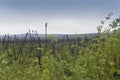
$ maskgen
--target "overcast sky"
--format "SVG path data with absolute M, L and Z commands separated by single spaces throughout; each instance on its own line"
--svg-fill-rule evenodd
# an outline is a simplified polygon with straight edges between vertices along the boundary
M 54 33 L 65 34 L 88 33 L 92 33 L 97 32 L 96 26 L 98 26 L 99 25 L 101 20 L 105 20 L 104 19 L 110 12 L 114 13 L 114 16 L 119 17 L 120 9 L 120 0 L 0 0 L 0 34 L 6 34 L 4 33 L 15 34 L 19 34 L 28 32 L 29 28 L 31 30 L 37 30 L 39 34 L 40 33 L 44 33 L 44 26 L 47 21 L 48 25 L 48 33 L 52 34 Z

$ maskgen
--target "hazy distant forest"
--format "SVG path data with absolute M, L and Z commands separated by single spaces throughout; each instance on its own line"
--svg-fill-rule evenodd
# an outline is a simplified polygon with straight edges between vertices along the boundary
M 113 16 L 111 12 L 105 19 L 105 21 L 101 21 L 101 23 L 97 28 L 98 32 L 95 37 L 91 38 L 86 37 L 84 38 L 75 38 L 69 39 L 69 35 L 65 35 L 62 39 L 58 39 L 52 35 L 47 35 L 47 31 L 46 29 L 44 37 L 44 41 L 41 37 L 38 36 L 37 31 L 32 34 L 32 32 L 28 32 L 22 39 L 17 38 L 17 36 L 14 36 L 14 40 L 13 38 L 12 41 L 10 36 L 6 35 L 1 39 L 0 46 L 0 80 L 120 80 L 120 18 L 117 18 L 113 20 L 107 26 L 103 26 L 106 24 L 106 21 L 109 21 L 111 16 Z M 44 27 L 47 29 L 47 25 Z M 29 35 L 29 39 L 27 38 Z

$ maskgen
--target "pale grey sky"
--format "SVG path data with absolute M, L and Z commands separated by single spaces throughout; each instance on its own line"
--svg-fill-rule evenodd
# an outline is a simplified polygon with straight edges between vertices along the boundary
M 86 33 L 92 33 L 97 32 L 96 26 L 98 26 L 99 25 L 101 20 L 105 20 L 104 19 L 110 12 L 114 13 L 115 18 L 117 16 L 119 17 L 120 10 L 119 7 L 120 9 L 119 3 L 120 5 L 120 0 L 0 0 L 0 34 L 10 33 L 11 34 L 19 34 L 28 32 L 29 29 L 38 31 L 38 33 L 44 33 L 44 26 L 47 21 L 48 25 L 48 33 L 56 33 L 63 34 Z

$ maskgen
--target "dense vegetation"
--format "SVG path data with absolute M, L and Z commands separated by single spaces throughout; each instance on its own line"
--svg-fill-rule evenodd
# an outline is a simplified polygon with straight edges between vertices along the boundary
M 117 19 L 113 20 L 107 28 L 103 30 L 103 25 L 106 24 L 102 21 L 101 20 L 101 25 L 97 27 L 98 31 L 98 36 L 95 38 L 91 40 L 85 39 L 79 39 L 71 41 L 66 38 L 61 42 L 57 41 L 53 36 L 49 36 L 49 41 L 47 40 L 43 42 L 43 40 L 42 42 L 38 36 L 38 40 L 34 40 L 32 37 L 30 41 L 26 41 L 26 36 L 29 34 L 26 34 L 25 39 L 22 41 L 16 39 L 13 41 L 4 40 L 6 39 L 1 40 L 0 47 L 0 80 L 120 80 L 120 18 Z

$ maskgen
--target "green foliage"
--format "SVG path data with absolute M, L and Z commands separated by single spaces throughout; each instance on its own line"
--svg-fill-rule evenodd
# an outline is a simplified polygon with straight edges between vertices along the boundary
M 110 23 L 108 30 L 102 30 L 102 26 L 98 27 L 98 32 L 102 33 L 101 36 L 100 36 L 89 41 L 85 40 L 66 42 L 58 42 L 54 37 L 50 36 L 51 42 L 47 42 L 47 50 L 45 46 L 46 44 L 45 42 L 26 42 L 25 41 L 24 46 L 22 42 L 20 43 L 16 42 L 12 43 L 9 43 L 9 45 L 5 46 L 6 44 L 1 43 L 0 50 L 1 50 L 0 57 L 0 79 L 3 80 L 120 80 L 120 27 L 120 20 L 119 18 Z M 103 20 L 101 23 L 104 24 Z

